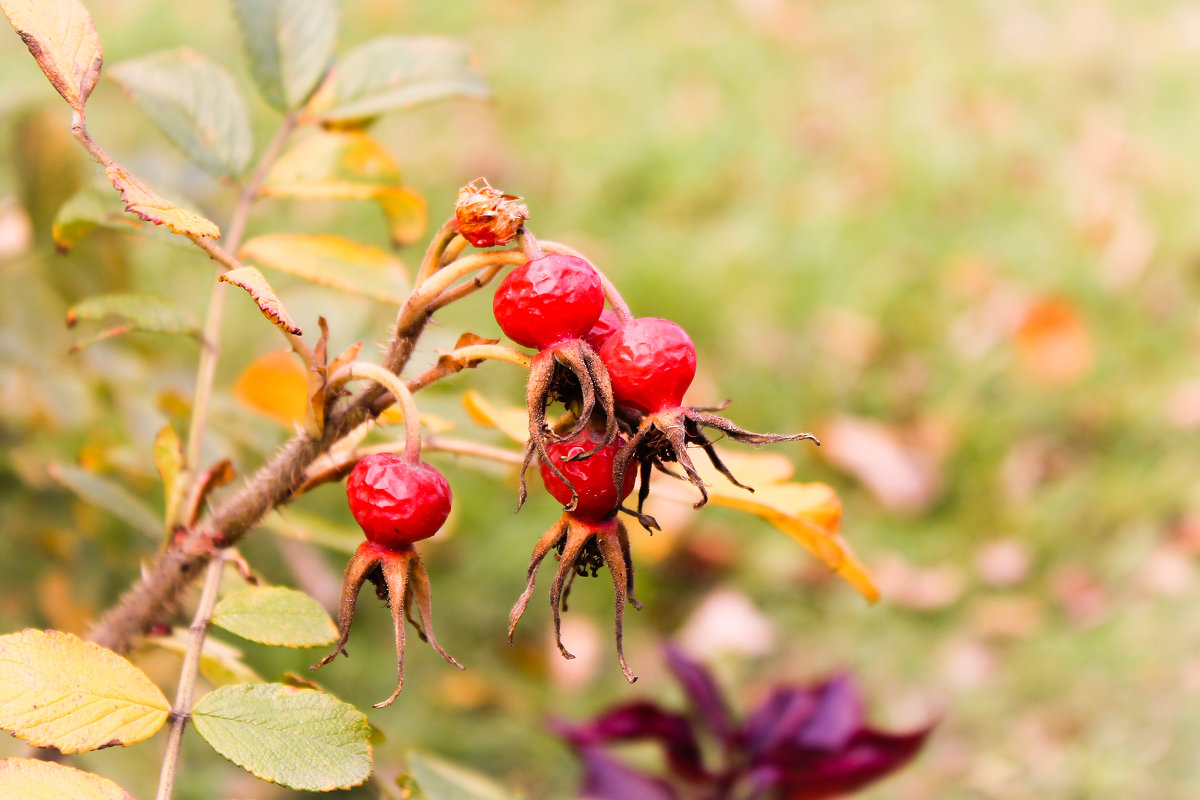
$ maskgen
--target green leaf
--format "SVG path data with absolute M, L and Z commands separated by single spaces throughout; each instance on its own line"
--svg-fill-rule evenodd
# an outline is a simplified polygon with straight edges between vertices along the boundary
M 325 791 L 359 785 L 369 777 L 372 767 L 369 726 L 364 713 L 326 693 L 276 684 L 246 684 L 219 688 L 202 698 L 192 710 L 196 730 L 221 755 L 262 779 L 300 790 Z
M 190 314 L 170 300 L 153 295 L 132 293 L 94 296 L 79 303 L 67 311 L 66 320 L 68 327 L 73 327 L 81 320 L 108 320 L 114 318 L 119 321 L 118 327 L 112 328 L 72 346 L 72 352 L 101 340 L 133 331 L 175 334 L 186 334 L 199 337 L 199 327 Z
M 113 745 L 125 745 L 144 740 L 153 734 L 165 723 L 170 707 L 164 695 L 142 671 L 116 653 L 67 633 L 29 629 L 0 637 L 0 727 L 36 747 L 52 746 L 64 753 L 85 752 Z
M 7 17 L 53 86 L 75 111 L 82 113 L 86 102 L 98 79 L 102 62 L 101 43 L 89 12 L 79 0 L 0 0 L 0 9 Z
M 303 592 L 281 587 L 253 587 L 225 597 L 215 608 L 212 623 L 245 639 L 267 645 L 293 647 L 313 647 L 331 643 L 337 639 L 338 631 L 332 620 L 319 603 Z
M 73 491 L 90 504 L 108 511 L 128 524 L 156 540 L 160 538 L 162 526 L 158 517 L 144 501 L 121 486 L 92 472 L 80 468 L 59 464 L 52 464 L 48 470 L 51 477 Z
M 52 224 L 52 238 L 59 252 L 66 252 L 73 248 L 83 237 L 99 226 L 129 232 L 138 230 L 143 225 L 125 213 L 123 204 L 107 186 L 103 187 L 90 186 L 75 194 L 60 206 Z
M 367 43 L 353 50 L 335 66 L 328 89 L 323 89 L 314 100 L 313 112 L 325 121 L 349 121 L 369 119 L 391 111 L 408 109 L 423 103 L 452 98 L 485 100 L 490 93 L 466 44 L 459 40 L 440 37 L 417 37 L 385 36 Z
M 247 108 L 236 83 L 226 70 L 189 49 L 184 48 L 155 54 L 116 65 L 109 72 L 171 142 L 202 169 L 216 176 L 238 176 L 246 169 L 252 153 L 253 139 Z
M 251 70 L 263 97 L 269 104 L 281 111 L 298 108 L 306 102 L 330 63 L 337 34 L 337 9 L 333 0 L 234 0 L 234 7 L 249 56 Z
M 108 779 L 67 766 L 47 761 L 18 758 L 0 759 L 0 796 L 7 800 L 55 800 L 60 797 L 72 800 L 135 800 L 132 796 Z
M 505 789 L 481 774 L 452 763 L 425 754 L 411 753 L 408 759 L 409 774 L 416 782 L 426 800 L 510 800 L 511 796 Z
M 327 235 L 270 234 L 257 237 L 245 243 L 238 253 L 239 258 L 258 262 L 264 266 L 322 285 L 396 305 L 402 305 L 407 296 L 407 276 L 403 265 L 387 252 L 337 236 Z

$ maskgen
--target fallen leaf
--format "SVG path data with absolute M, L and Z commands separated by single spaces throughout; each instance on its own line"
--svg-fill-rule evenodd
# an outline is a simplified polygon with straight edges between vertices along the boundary
M 1061 299 L 1044 298 L 1029 304 L 1016 331 L 1016 344 L 1020 369 L 1033 379 L 1046 384 L 1057 385 L 1068 383 L 1078 379 L 1088 372 L 1094 359 L 1091 335 L 1083 320 L 1073 306 Z
M 997 539 L 983 544 L 976 550 L 974 559 L 977 571 L 985 584 L 1001 587 L 1011 586 L 1022 582 L 1028 576 L 1032 563 L 1032 557 L 1027 545 L 1016 539 Z
M 936 464 L 922 452 L 906 445 L 897 431 L 879 422 L 843 415 L 822 426 L 819 436 L 822 442 L 820 453 L 836 466 L 860 480 L 882 506 L 890 510 L 916 512 L 926 510 L 937 497 L 941 482 Z
M 960 569 L 951 564 L 941 564 L 928 567 L 917 566 L 897 554 L 883 556 L 875 566 L 874 571 L 881 592 L 891 604 L 915 610 L 928 611 L 943 609 L 954 604 L 961 598 L 965 585 L 965 579 Z

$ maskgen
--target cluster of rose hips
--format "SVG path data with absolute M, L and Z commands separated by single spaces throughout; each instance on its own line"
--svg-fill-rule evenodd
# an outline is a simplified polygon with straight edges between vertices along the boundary
M 705 429 L 714 429 L 738 441 L 754 445 L 813 437 L 809 434 L 783 435 L 748 432 L 709 409 L 683 406 L 683 398 L 696 373 L 696 350 L 688 334 L 677 324 L 661 318 L 634 318 L 609 282 L 585 258 L 560 252 L 545 253 L 523 225 L 528 215 L 518 199 L 477 181 L 462 190 L 456 208 L 456 232 L 477 248 L 504 245 L 516 238 L 529 260 L 506 276 L 494 294 L 493 310 L 500 329 L 516 343 L 539 351 L 533 356 L 526 394 L 530 430 L 521 471 L 518 509 L 526 497 L 525 472 L 537 455 L 545 489 L 563 505 L 563 514 L 536 543 L 528 569 L 527 586 L 510 613 L 509 640 L 531 597 L 538 568 L 548 553 L 557 550 L 559 565 L 549 593 L 557 644 L 564 658 L 573 658 L 561 642 L 560 617 L 573 577 L 594 575 L 607 566 L 614 584 L 616 649 L 622 670 L 630 682 L 636 680 L 621 651 L 625 604 L 641 607 L 633 597 L 633 574 L 628 533 L 617 512 L 627 512 L 649 530 L 658 526 L 643 510 L 653 469 L 690 482 L 701 492 L 696 508 L 707 502 L 707 490 L 688 453 L 688 447 L 701 447 L 719 473 L 744 489 L 720 459 Z M 457 665 L 437 644 L 430 627 L 428 577 L 412 545 L 438 531 L 450 510 L 450 491 L 444 477 L 410 452 L 406 458 L 388 454 L 363 457 L 347 480 L 348 505 L 368 538 L 347 567 L 339 617 L 340 639 L 335 650 L 318 667 L 344 651 L 358 590 L 369 579 L 392 608 L 402 679 L 405 616 L 442 656 Z M 622 505 L 637 482 L 639 488 L 637 510 Z M 562 416 L 551 422 L 546 411 L 557 402 L 565 408 Z M 408 609 L 415 600 L 422 624 L 412 620 Z

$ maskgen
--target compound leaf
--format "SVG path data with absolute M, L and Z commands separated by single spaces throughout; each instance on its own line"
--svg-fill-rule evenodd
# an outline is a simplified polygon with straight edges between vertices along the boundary
M 245 170 L 252 154 L 253 138 L 245 101 L 231 75 L 222 67 L 185 47 L 123 62 L 113 67 L 109 73 L 142 109 L 169 140 L 202 169 L 216 176 L 238 176 Z
M 489 91 L 469 49 L 464 42 L 452 38 L 385 36 L 359 46 L 334 66 L 331 77 L 314 98 L 310 110 L 322 120 L 342 122 L 367 120 L 388 112 L 408 109 L 420 104 L 449 98 L 488 99 Z
M 252 73 L 263 97 L 269 104 L 281 111 L 298 108 L 308 99 L 330 63 L 337 34 L 337 9 L 333 0 L 234 0 L 234 9 L 241 27 Z
M 64 753 L 84 752 L 112 745 L 126 745 L 147 739 L 163 725 L 170 709 L 166 698 L 142 671 L 116 653 L 67 633 L 29 629 L 0 637 L 0 727 L 33 746 L 54 747 Z
M 0 0 L 0 7 L 53 86 L 74 110 L 82 114 L 84 106 L 99 77 L 102 61 L 101 43 L 90 14 L 79 0 Z
M 338 634 L 336 626 L 322 607 L 310 596 L 302 592 L 282 587 L 254 587 L 237 592 L 222 599 L 215 609 L 212 618 L 214 624 L 245 639 L 267 645 L 294 647 L 311 647 L 329 644 L 336 640 Z
M 404 266 L 387 252 L 337 236 L 329 235 L 269 234 L 254 238 L 244 244 L 238 254 L 239 258 L 256 261 L 266 267 L 284 272 L 311 282 L 396 305 L 401 305 L 407 297 L 407 275 Z
M 293 335 L 300 335 L 302 332 L 288 313 L 263 274 L 258 269 L 251 267 L 240 267 L 222 274 L 219 279 L 243 289 L 254 299 L 264 316 L 281 329 Z
M 63 797 L 72 800 L 136 800 L 119 786 L 106 778 L 53 762 L 20 758 L 0 759 L 0 796 L 8 800 L 56 800 Z
M 294 789 L 310 791 L 328 791 L 362 784 L 370 774 L 372 766 L 370 728 L 364 713 L 324 692 L 271 683 L 228 686 L 214 690 L 199 701 L 193 709 L 193 718 L 197 731 L 218 753 L 258 777 Z

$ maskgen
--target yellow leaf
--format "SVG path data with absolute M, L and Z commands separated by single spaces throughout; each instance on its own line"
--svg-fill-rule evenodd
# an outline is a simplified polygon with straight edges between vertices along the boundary
M 174 233 L 196 235 L 215 239 L 220 238 L 220 230 L 216 224 L 195 213 L 179 207 L 163 197 L 119 165 L 115 163 L 105 168 L 106 176 L 121 195 L 127 210 L 144 220 L 159 225 L 167 225 Z
M 528 416 L 524 409 L 513 407 L 498 409 L 485 400 L 476 390 L 469 390 L 463 395 L 462 403 L 472 420 L 481 425 L 497 428 L 514 441 L 523 444 L 528 440 Z
M 179 479 L 186 466 L 182 442 L 172 426 L 168 425 L 159 431 L 154 441 L 153 454 L 155 463 L 163 482 L 166 511 L 165 516 L 168 526 L 174 523 L 182 488 L 179 484 Z
M 383 211 L 388 222 L 390 238 L 395 245 L 400 246 L 413 243 L 423 235 L 427 220 L 427 210 L 424 198 L 413 189 L 407 187 L 381 188 L 373 198 Z
M 273 351 L 265 354 L 256 359 L 242 372 L 233 387 L 234 396 L 249 408 L 263 414 L 290 429 L 304 418 L 307 406 L 308 388 L 305 367 L 288 351 Z
M 165 697 L 143 672 L 118 654 L 64 632 L 28 630 L 0 637 L 0 727 L 33 746 L 51 746 L 65 753 L 85 752 L 112 745 L 126 745 L 147 739 L 163 725 L 170 709 Z
M 397 305 L 403 304 L 407 297 L 407 274 L 404 266 L 387 252 L 334 235 L 268 234 L 251 239 L 238 251 L 239 258 L 256 261 L 266 267 L 284 272 L 318 284 Z
M 108 779 L 67 766 L 47 761 L 18 758 L 0 759 L 0 796 L 7 800 L 57 800 L 62 797 L 74 800 L 135 800 L 132 796 Z
M 379 141 L 362 131 L 322 131 L 302 141 L 286 153 L 273 165 L 261 190 L 265 195 L 344 199 L 364 198 L 371 195 L 356 194 L 356 190 L 399 185 L 401 178 L 400 164 Z
M 265 317 L 281 329 L 293 335 L 301 335 L 301 330 L 287 312 L 263 274 L 254 267 L 241 267 L 222 274 L 219 279 L 244 289 L 253 298 Z
M 56 90 L 78 112 L 82 113 L 86 101 L 99 77 L 102 61 L 101 43 L 89 12 L 78 0 L 0 0 L 0 7 Z

